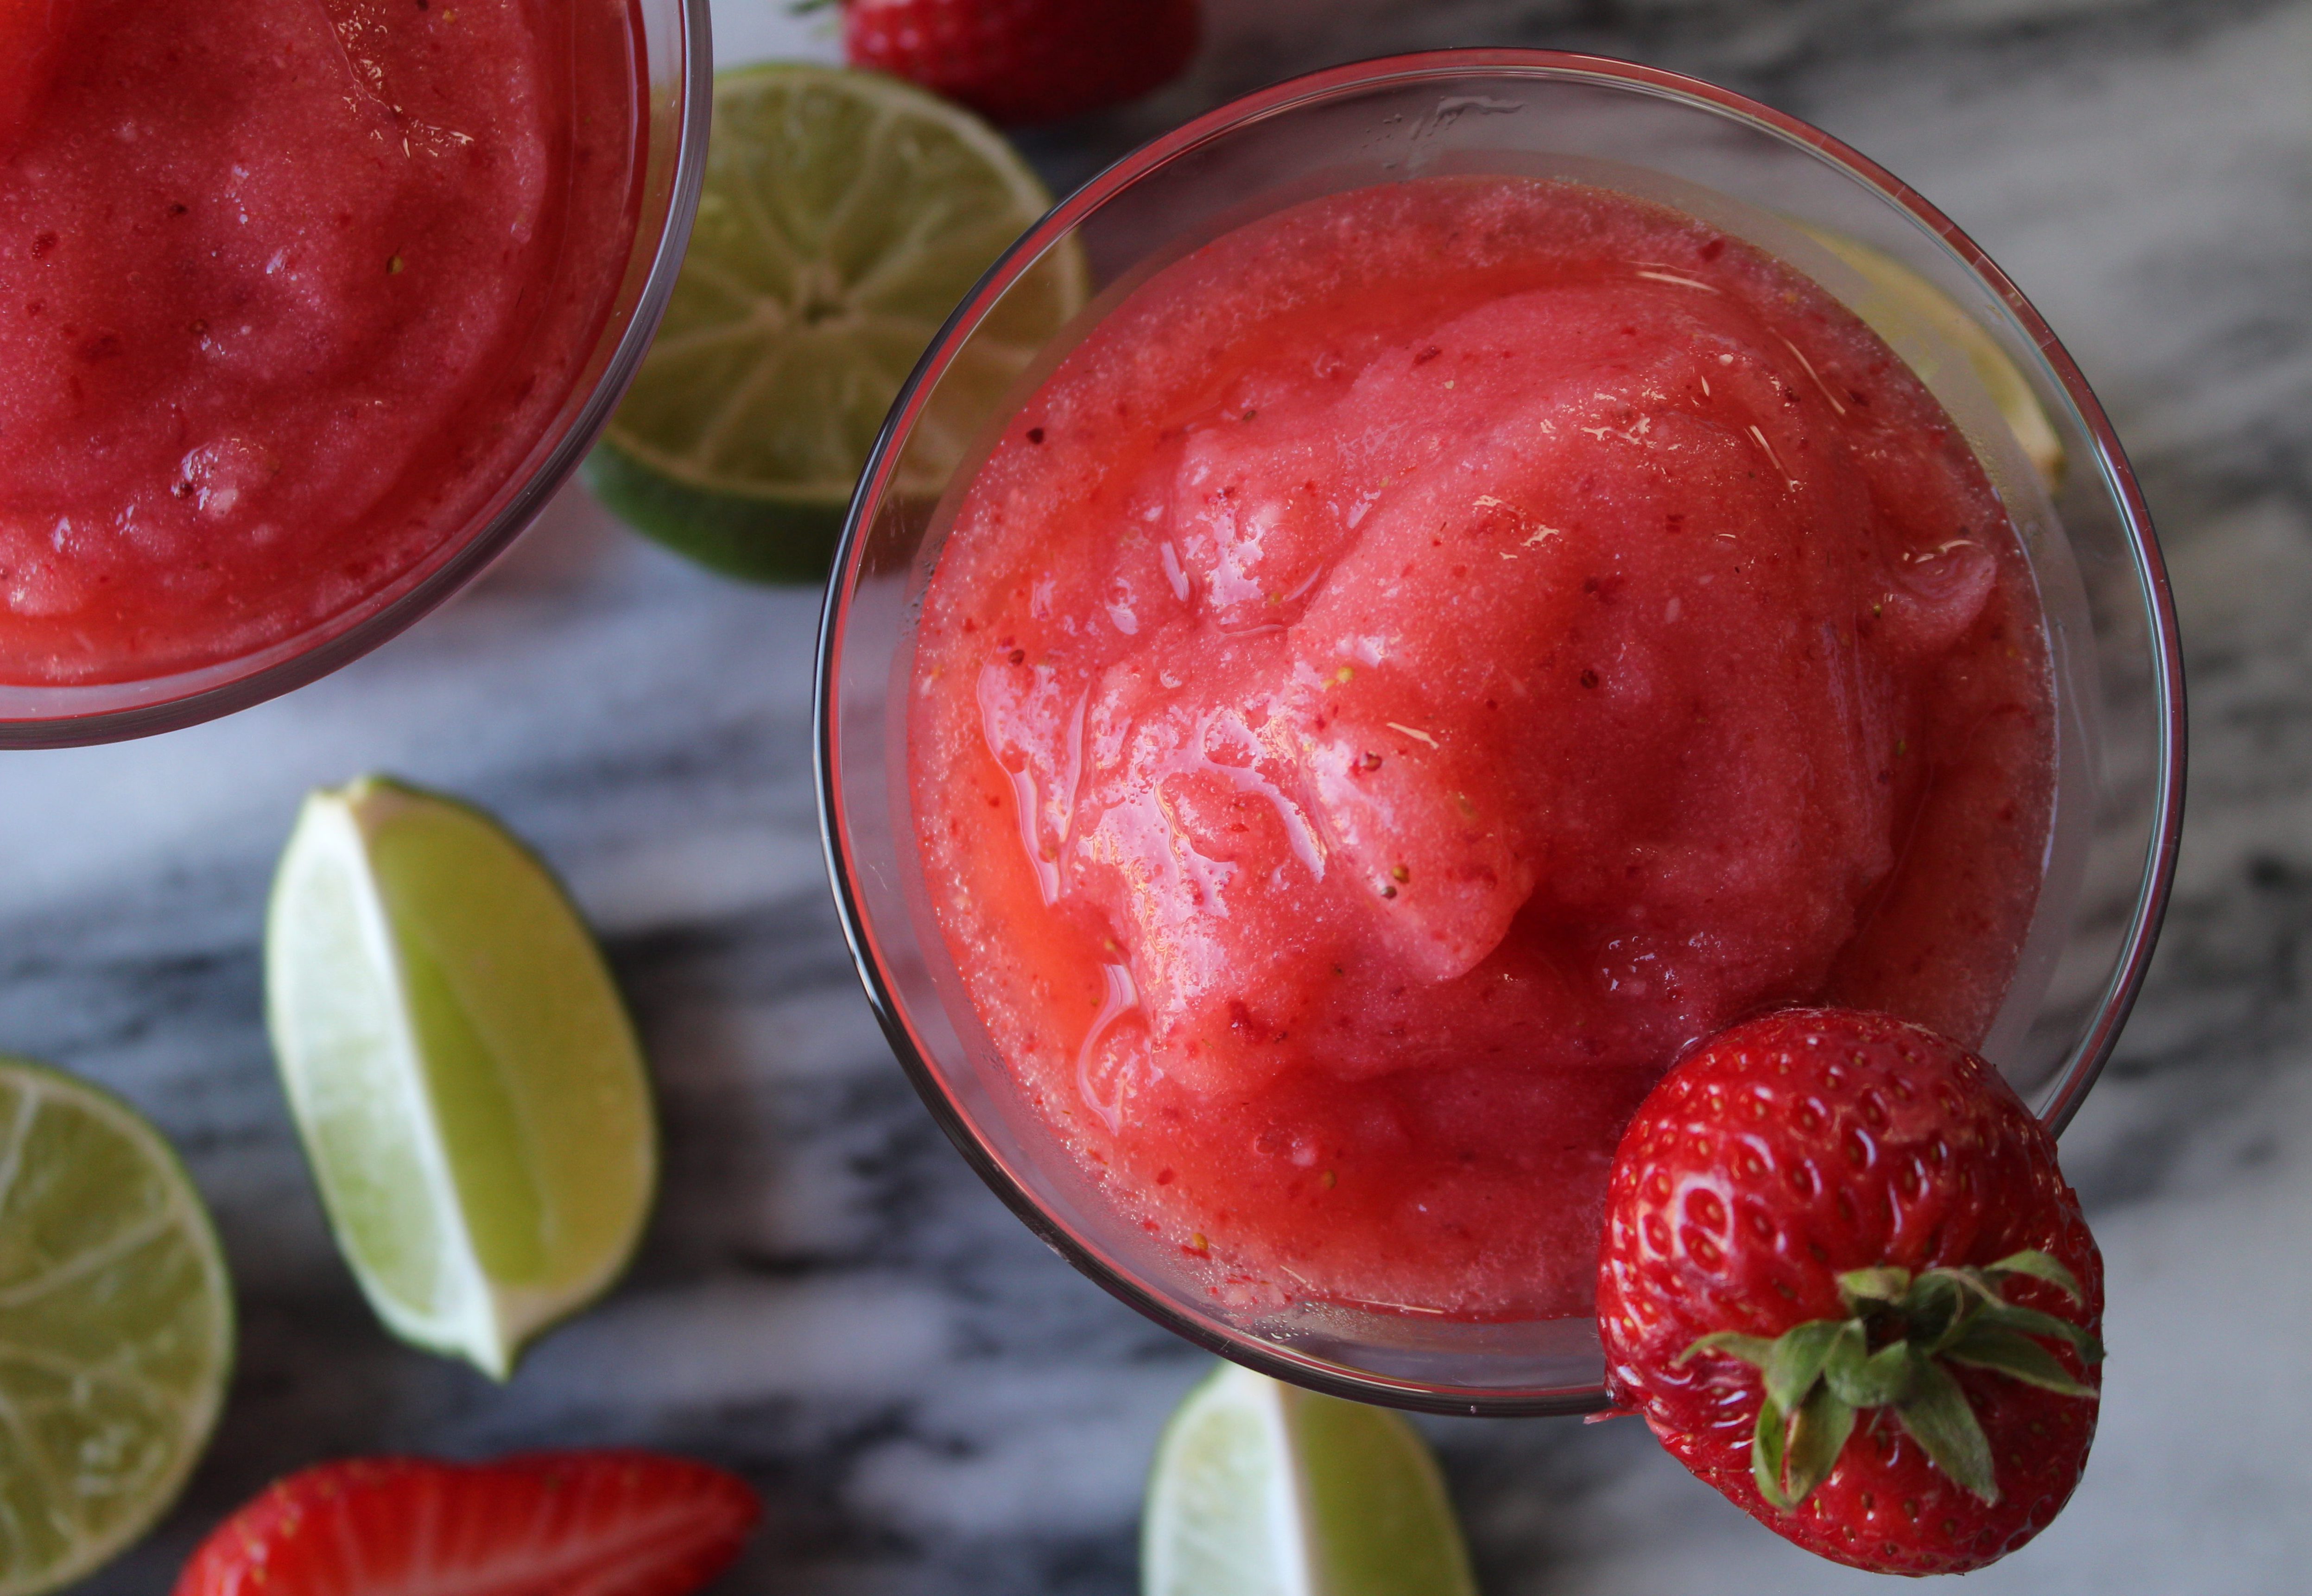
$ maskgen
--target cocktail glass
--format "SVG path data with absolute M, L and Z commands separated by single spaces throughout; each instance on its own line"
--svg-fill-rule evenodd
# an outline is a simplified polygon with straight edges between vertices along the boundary
M 1397 57 L 1324 71 L 1245 97 L 1148 145 L 1070 197 L 1019 241 L 957 311 L 899 394 L 854 498 L 823 616 L 816 725 L 823 837 L 847 937 L 874 1010 L 927 1106 L 974 1168 L 1034 1232 L 1102 1287 L 1195 1343 L 1275 1377 L 1353 1399 L 1435 1412 L 1519 1416 L 1595 1410 L 1605 1403 L 1595 1322 L 1585 1317 L 1480 1323 L 1302 1301 L 1280 1309 L 1226 1305 L 1189 1263 L 1114 1207 L 1046 1129 L 985 1033 L 932 914 L 909 810 L 905 714 L 918 603 L 964 487 L 1007 417 L 1109 307 L 1162 267 L 1246 221 L 1327 192 L 1429 174 L 1503 173 L 1575 178 L 1700 213 L 1800 265 L 1875 326 L 1918 370 L 1973 442 L 2022 534 L 2043 602 L 2060 719 L 2056 813 L 2037 915 L 1985 1053 L 2052 1127 L 2069 1121 L 2111 1050 L 2142 977 L 2168 894 L 2181 820 L 2183 723 L 2180 662 L 2168 583 L 2145 509 L 2116 437 L 2074 364 L 2023 295 L 1970 240 L 1899 180 L 1817 129 L 1733 93 L 1682 75 L 1604 58 L 1530 50 L 1458 50 Z M 1100 293 L 1085 313 L 1028 360 L 1008 397 L 991 402 L 985 374 L 1005 295 L 1050 250 L 1082 250 Z
M 623 275 L 590 349 L 560 406 L 528 451 L 512 463 L 459 529 L 417 563 L 340 611 L 243 656 L 138 680 L 67 685 L 0 685 L 0 750 L 109 741 L 174 729 L 250 706 L 325 675 L 402 631 L 470 581 L 528 526 L 590 450 L 647 351 L 674 285 L 696 209 L 705 153 L 712 74 L 708 0 L 628 0 L 643 142 L 634 198 L 636 222 Z M 560 327 L 542 327 L 531 336 L 544 340 L 571 336 Z

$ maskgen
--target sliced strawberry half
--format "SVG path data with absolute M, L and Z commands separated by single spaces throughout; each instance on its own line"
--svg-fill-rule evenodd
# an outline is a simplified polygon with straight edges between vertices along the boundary
M 1138 98 L 1180 75 L 1196 51 L 1202 31 L 1198 0 L 844 0 L 844 46 L 850 65 L 888 72 L 955 100 L 1002 126 L 1032 125 L 1064 119 Z
M 707 1465 L 637 1449 L 532 1452 L 475 1466 L 398 1457 L 352 1460 L 319 1466 L 279 1480 L 229 1519 L 201 1545 L 180 1576 L 174 1596 L 681 1596 L 710 1580 L 735 1559 L 761 1510 L 754 1491 L 740 1478 Z

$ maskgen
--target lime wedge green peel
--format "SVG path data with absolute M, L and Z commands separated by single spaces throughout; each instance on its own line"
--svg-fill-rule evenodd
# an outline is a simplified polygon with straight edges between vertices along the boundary
M 228 1383 L 234 1335 L 230 1283 L 211 1221 L 173 1152 L 153 1127 L 116 1098 L 74 1078 L 27 1061 L 0 1057 L 0 1596 L 29 1596 L 74 1582 L 126 1548 L 167 1511 L 207 1443 Z
M 641 531 L 712 567 L 759 580 L 822 580 L 859 472 L 899 387 L 949 314 L 997 257 L 1050 206 L 1047 190 L 999 134 L 956 105 L 889 76 L 814 64 L 774 62 L 718 75 L 703 197 L 687 256 L 657 339 L 585 470 L 595 494 Z M 903 487 L 936 492 L 970 440 L 963 434 L 1085 300 L 1082 251 L 1070 240 L 1025 274 L 973 340 L 901 474 Z
M 1474 1596 L 1475 1587 L 1465 1546 L 1434 1459 L 1418 1434 L 1397 1414 L 1298 1390 L 1226 1364 L 1193 1390 L 1169 1421 L 1157 1449 L 1143 1523 L 1143 1596 Z
M 525 1342 L 606 1291 L 630 1258 L 647 1214 L 656 1178 L 656 1137 L 648 1086 L 635 1035 L 597 945 L 548 870 L 490 817 L 466 804 L 379 777 L 308 796 L 277 870 L 267 927 L 266 980 L 269 1027 L 287 1098 L 340 1249 L 381 1319 L 394 1334 L 427 1349 L 465 1357 L 494 1378 L 506 1378 Z

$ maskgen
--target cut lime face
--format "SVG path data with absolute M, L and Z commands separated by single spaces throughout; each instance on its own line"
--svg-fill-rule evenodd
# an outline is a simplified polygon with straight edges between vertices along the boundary
M 809 63 L 777 63 L 728 71 L 717 76 L 704 191 L 687 257 L 658 337 L 587 470 L 591 487 L 638 528 L 714 567 L 758 578 L 813 579 L 822 576 L 856 478 L 897 391 L 950 311 L 1004 250 L 1050 206 L 1047 191 L 1003 137 L 962 109 L 892 77 Z M 950 403 L 959 414 L 990 408 L 1041 345 L 1082 305 L 1086 285 L 1081 254 L 1071 242 L 1048 253 L 1009 294 L 969 352 L 972 367 Z M 955 435 L 945 452 L 911 453 L 904 487 L 917 491 L 951 468 L 969 439 Z
M 149 1123 L 109 1094 L 39 1065 L 0 1057 L 0 1596 L 46 1592 L 79 1579 L 138 1539 L 171 1505 L 206 1444 L 221 1407 L 232 1359 L 233 1327 L 230 1285 L 211 1221 L 172 1151 Z
M 1225 1364 L 1186 1398 L 1158 1444 L 1143 1523 L 1143 1596 L 1475 1596 L 1465 1544 L 1433 1457 L 1416 1432 L 1397 1414 L 1299 1390 Z
M 545 867 L 489 817 L 466 804 L 372 776 L 308 796 L 277 871 L 265 951 L 268 1023 L 286 1094 L 339 1246 L 379 1316 L 397 1336 L 506 1378 L 524 1342 L 605 1291 L 630 1258 L 648 1211 L 656 1175 L 656 1132 L 640 1049 L 606 964 L 574 908 Z

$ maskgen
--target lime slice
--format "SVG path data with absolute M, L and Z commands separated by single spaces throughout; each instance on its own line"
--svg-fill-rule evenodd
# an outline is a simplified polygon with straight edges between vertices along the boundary
M 78 1080 L 30 1062 L 0 1057 L 0 1596 L 47 1592 L 80 1578 L 138 1539 L 168 1508 L 205 1448 L 220 1410 L 233 1353 L 231 1285 L 210 1218 L 173 1152 L 153 1127 L 117 1099 Z
M 994 261 L 1051 203 L 1038 179 L 995 132 L 963 109 L 894 78 L 815 64 L 777 63 L 725 71 L 716 80 L 704 192 L 688 251 L 655 343 L 587 468 L 588 483 L 609 506 L 645 532 L 713 567 L 761 580 L 822 579 L 857 477 L 898 390 L 949 314 Z M 931 418 L 932 447 L 910 452 L 900 487 L 937 492 L 969 441 L 970 417 L 985 414 L 1086 296 L 1083 259 L 1073 241 L 1046 256 L 1006 297 L 969 347 L 969 366 L 942 386 L 941 407 L 959 419 L 952 427 Z
M 286 1093 L 340 1249 L 381 1319 L 398 1337 L 506 1378 L 524 1342 L 605 1291 L 630 1258 L 647 1213 L 657 1171 L 653 1115 L 637 1041 L 599 949 L 547 868 L 490 818 L 468 805 L 384 779 L 369 777 L 308 796 L 277 870 L 268 916 L 265 964 L 268 1022 Z
M 1905 319 L 1922 324 L 1963 356 L 2007 422 L 2023 452 L 2051 494 L 2060 487 L 2065 461 L 2064 446 L 2022 373 L 1975 320 L 1939 287 L 1893 257 L 1843 234 L 1802 225 L 1803 230 L 1887 296 L 1885 303 L 1859 305 L 1856 311 L 1883 337 L 1889 337 Z
M 1187 1396 L 1158 1443 L 1143 1525 L 1143 1596 L 1474 1596 L 1475 1587 L 1463 1540 L 1433 1458 L 1417 1433 L 1397 1414 L 1308 1392 L 1226 1364 Z

